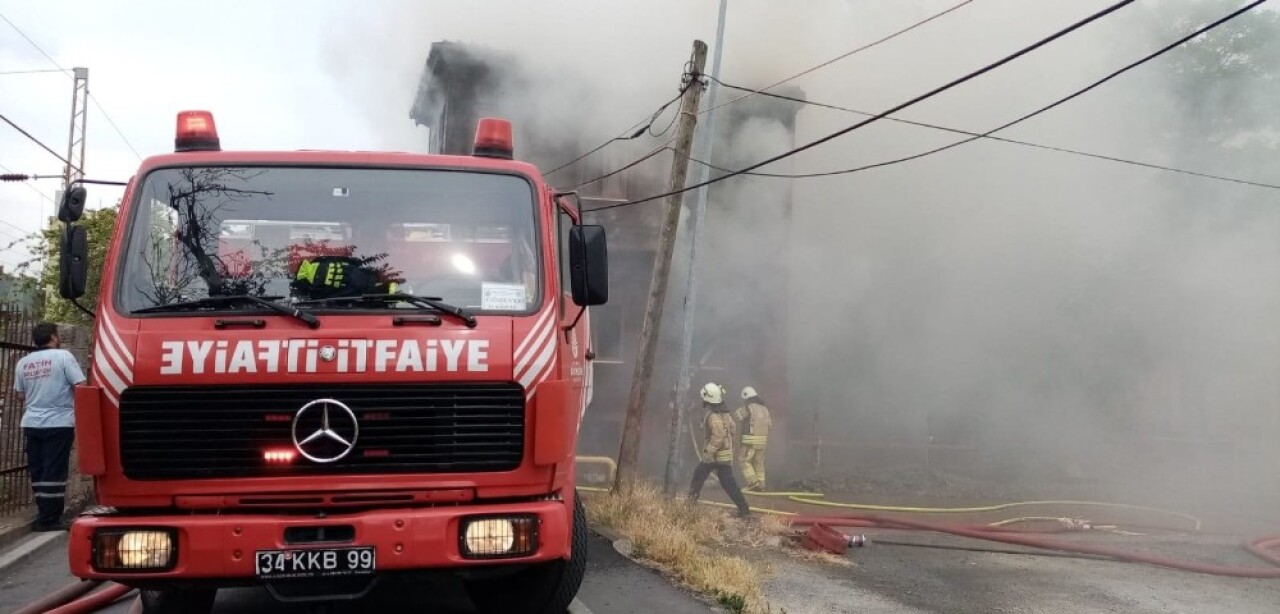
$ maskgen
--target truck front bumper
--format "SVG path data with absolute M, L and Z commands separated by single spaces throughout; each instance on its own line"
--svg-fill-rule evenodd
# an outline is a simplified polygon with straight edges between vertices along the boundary
M 218 515 L 103 515 L 82 517 L 74 522 L 70 530 L 69 560 L 71 572 L 79 578 L 113 580 L 255 579 L 257 550 L 304 550 L 310 548 L 375 547 L 377 572 L 532 563 L 570 558 L 572 512 L 565 501 L 550 500 L 526 503 L 376 510 L 363 512 L 302 515 L 251 513 L 225 513 Z M 166 571 L 103 571 L 94 566 L 95 535 L 103 530 L 171 530 L 177 537 L 176 563 Z M 536 546 L 531 554 L 507 558 L 475 559 L 464 557 L 459 539 L 463 524 L 472 516 L 493 517 L 531 515 L 536 518 Z M 354 539 L 341 542 L 309 543 L 287 543 L 284 534 L 288 528 L 332 527 L 354 529 Z

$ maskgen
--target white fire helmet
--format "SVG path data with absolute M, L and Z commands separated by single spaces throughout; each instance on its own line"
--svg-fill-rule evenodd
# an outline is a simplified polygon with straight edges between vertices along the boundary
M 747 386 L 742 389 L 741 397 L 744 400 L 759 396 L 752 386 Z
M 723 402 L 723 388 L 719 385 L 713 382 L 709 382 L 701 389 L 701 396 L 702 400 L 708 403 L 718 405 Z

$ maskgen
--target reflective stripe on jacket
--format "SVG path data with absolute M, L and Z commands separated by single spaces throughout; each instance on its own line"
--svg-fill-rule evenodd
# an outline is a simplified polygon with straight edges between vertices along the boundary
M 749 402 L 734 412 L 734 416 L 743 423 L 741 443 L 755 447 L 765 447 L 771 426 L 771 420 L 768 408 L 764 404 Z
M 703 425 L 706 437 L 706 443 L 703 449 L 704 461 L 723 463 L 733 462 L 733 451 L 732 444 L 736 430 L 732 417 L 726 412 L 708 412 L 704 418 Z

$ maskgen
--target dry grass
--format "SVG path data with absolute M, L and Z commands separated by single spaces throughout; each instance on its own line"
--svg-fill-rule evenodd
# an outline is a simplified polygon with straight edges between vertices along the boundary
M 660 489 L 649 483 L 639 483 L 632 490 L 617 495 L 602 493 L 587 493 L 586 510 L 591 523 L 608 527 L 632 542 L 632 555 L 656 565 L 695 591 L 709 595 L 733 612 L 760 613 L 770 612 L 762 591 L 763 578 L 769 573 L 768 567 L 726 551 L 733 546 L 757 548 L 778 545 L 787 529 L 786 520 L 765 516 L 753 522 L 745 522 L 732 518 L 722 510 L 707 506 L 691 505 L 682 498 L 672 499 L 663 495 Z

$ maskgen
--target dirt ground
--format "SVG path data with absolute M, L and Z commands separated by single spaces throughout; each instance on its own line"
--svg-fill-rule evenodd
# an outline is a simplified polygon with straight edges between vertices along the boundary
M 927 545 L 968 548 L 1004 546 L 945 536 L 891 531 L 868 531 L 869 545 L 851 552 L 852 567 L 802 560 L 784 553 L 767 554 L 773 572 L 764 589 L 774 611 L 792 614 L 855 612 L 866 614 L 914 614 L 923 613 L 974 614 L 1007 613 L 1083 614 L 1108 613 L 1143 614 L 1152 613 L 1258 614 L 1280 612 L 1280 580 L 1235 579 L 1192 574 L 1148 566 L 1107 561 L 1026 554 L 989 553 L 921 547 Z M 1107 544 L 1223 563 L 1259 565 L 1233 541 L 1220 539 L 1163 538 L 1159 539 L 1106 536 Z

